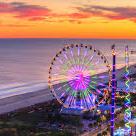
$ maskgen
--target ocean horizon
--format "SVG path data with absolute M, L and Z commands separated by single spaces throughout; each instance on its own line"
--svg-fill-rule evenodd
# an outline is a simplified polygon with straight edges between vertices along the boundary
M 128 45 L 129 47 L 129 51 L 135 51 L 136 49 L 136 40 L 118 39 L 81 39 L 75 38 L 77 39 L 61 38 L 9 38 L 3 38 L 1 39 L 0 40 L 0 87 L 17 86 L 15 85 L 28 84 L 39 83 L 43 82 L 47 83 L 48 79 L 48 70 L 52 59 L 56 54 L 64 45 L 69 44 L 82 44 L 91 45 L 95 48 L 100 50 L 106 57 L 111 65 L 112 61 L 111 54 L 111 45 L 115 44 L 116 46 L 117 58 L 117 68 L 123 67 L 125 65 L 125 61 L 124 57 L 125 53 L 125 46 Z M 130 64 L 134 64 L 136 60 L 136 54 L 130 54 Z

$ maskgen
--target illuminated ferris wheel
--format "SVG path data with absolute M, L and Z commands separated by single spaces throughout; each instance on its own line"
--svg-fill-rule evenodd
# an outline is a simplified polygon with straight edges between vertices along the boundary
M 106 100 L 108 96 L 108 92 L 110 85 L 111 77 L 110 73 L 111 71 L 110 66 L 105 56 L 98 50 L 94 48 L 90 45 L 76 44 L 77 45 L 71 44 L 73 45 L 68 45 L 63 48 L 56 54 L 51 63 L 49 70 L 49 77 L 48 81 L 50 89 L 53 95 L 57 100 L 60 104 L 61 104 L 66 108 L 79 108 L 85 110 L 91 110 L 95 108 Z

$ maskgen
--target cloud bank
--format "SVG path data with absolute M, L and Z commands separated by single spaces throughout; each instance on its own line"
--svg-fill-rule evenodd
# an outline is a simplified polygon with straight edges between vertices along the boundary
M 84 19 L 95 17 L 100 17 L 105 18 L 111 20 L 127 20 L 132 21 L 136 23 L 136 7 L 113 7 L 97 6 L 93 6 L 85 5 L 81 7 L 76 7 L 74 8 L 76 12 L 71 13 L 67 14 L 57 14 L 55 13 L 51 10 L 49 8 L 38 5 L 34 5 L 28 4 L 21 2 L 14 2 L 8 3 L 4 2 L 0 2 L 0 14 L 12 14 L 13 17 L 20 19 L 26 19 L 32 21 L 48 20 L 48 18 L 52 18 L 51 19 L 55 18 L 62 19 L 60 18 L 65 18 L 65 20 L 72 22 L 82 22 L 83 18 Z M 51 21 L 50 19 L 49 23 Z M 53 23 L 53 20 L 52 21 Z

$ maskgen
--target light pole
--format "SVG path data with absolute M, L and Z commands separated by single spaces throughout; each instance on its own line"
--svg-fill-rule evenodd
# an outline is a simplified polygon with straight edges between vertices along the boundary
M 116 70 L 116 58 L 115 45 L 112 45 L 112 49 L 111 47 L 112 51 L 113 62 L 112 67 L 112 85 L 111 100 L 111 136 L 115 135 L 114 134 L 114 121 L 115 107 L 115 98 L 116 84 L 116 72 L 115 74 Z

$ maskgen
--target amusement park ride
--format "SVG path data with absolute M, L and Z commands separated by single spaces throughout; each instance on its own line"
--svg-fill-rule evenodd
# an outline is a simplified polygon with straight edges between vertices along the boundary
M 53 95 L 62 106 L 69 109 L 75 109 L 75 110 L 79 109 L 83 111 L 92 110 L 96 109 L 99 105 L 103 104 L 107 99 L 111 98 L 111 130 L 110 132 L 111 136 L 131 136 L 131 107 L 130 90 L 129 85 L 130 87 L 129 70 L 129 53 L 128 46 L 125 47 L 125 82 L 126 88 L 125 105 L 125 111 L 124 115 L 125 127 L 124 129 L 120 129 L 115 132 L 114 128 L 114 124 L 115 118 L 114 120 L 115 106 L 115 95 L 117 86 L 116 75 L 116 54 L 115 45 L 112 46 L 112 58 L 113 56 L 112 70 L 108 61 L 104 55 L 98 50 L 94 48 L 90 45 L 82 45 L 84 44 L 77 45 L 72 44 L 66 46 L 59 51 L 55 56 L 52 61 L 49 70 L 49 79 L 48 81 L 50 89 Z M 111 92 L 111 97 L 108 96 Z M 122 135 L 122 131 L 125 133 Z

